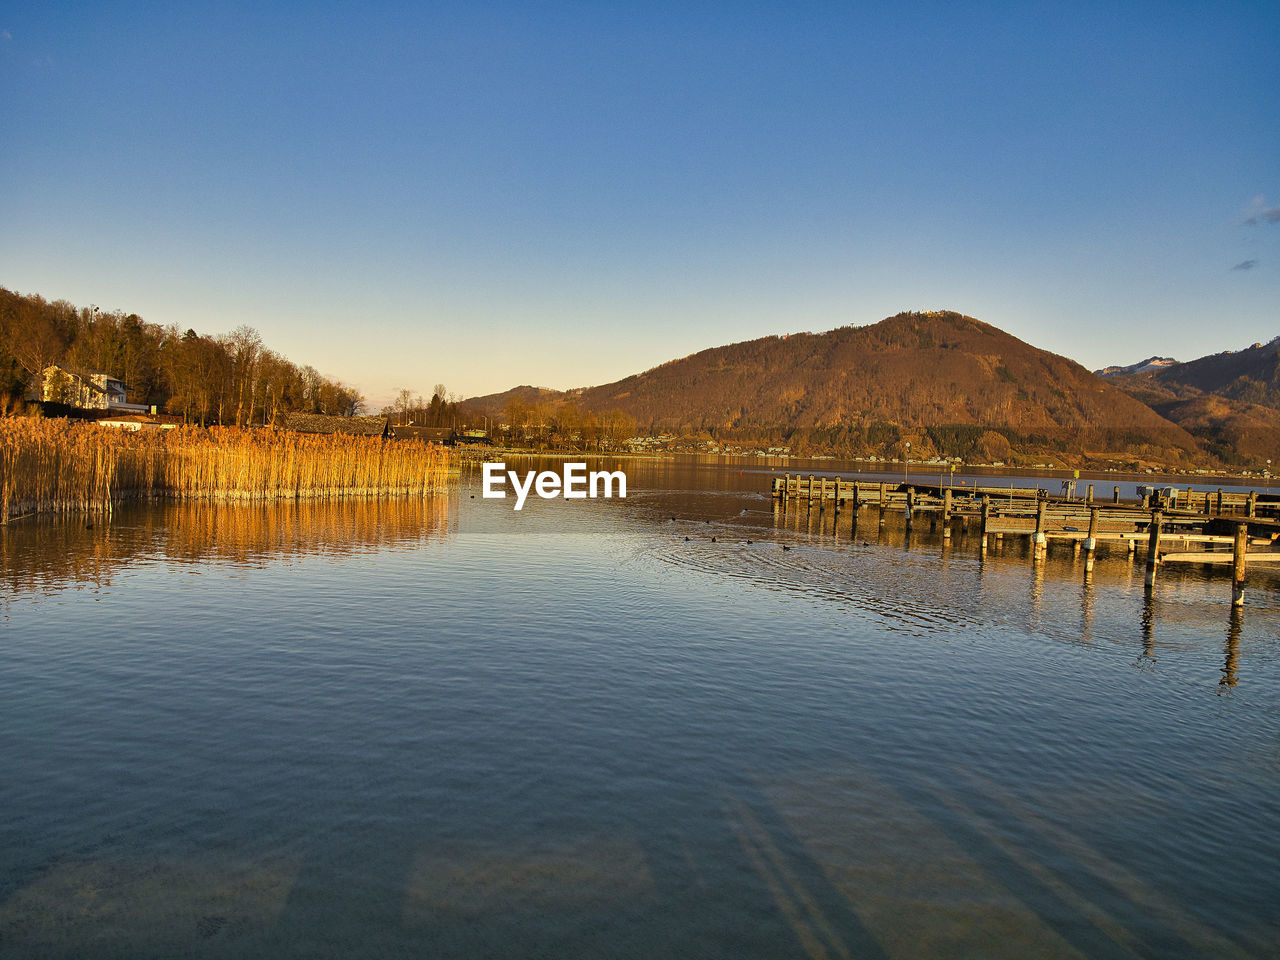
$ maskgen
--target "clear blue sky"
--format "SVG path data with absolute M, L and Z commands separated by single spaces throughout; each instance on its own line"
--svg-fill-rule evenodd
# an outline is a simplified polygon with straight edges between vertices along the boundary
M 467 396 L 526 383 L 562 388 L 606 382 L 702 348 L 768 334 L 874 322 L 902 309 L 955 308 L 1093 368 L 1159 353 L 1186 359 L 1280 335 L 1280 3 L 861 4 L 643 3 L 18 4 L 0 4 L 0 285 L 217 334 L 248 322 L 277 350 L 360 387 L 377 407 L 402 386 L 425 393 L 438 381 Z

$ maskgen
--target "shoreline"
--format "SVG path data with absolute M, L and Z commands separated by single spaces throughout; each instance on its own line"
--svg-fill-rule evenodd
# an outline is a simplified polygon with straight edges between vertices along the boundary
M 821 472 L 896 477 L 901 475 L 903 461 L 769 455 L 700 453 L 687 451 L 617 451 L 607 452 L 554 450 L 544 451 L 494 446 L 456 447 L 454 457 L 465 464 L 510 457 L 555 460 L 625 460 L 641 462 L 677 461 L 754 467 L 763 472 Z M 1161 479 L 1176 480 L 1178 484 L 1209 485 L 1224 480 L 1238 486 L 1260 480 L 1260 492 L 1273 485 L 1280 491 L 1280 476 L 1267 478 L 1253 472 L 1232 473 L 1228 471 L 1192 472 L 1177 468 L 1143 471 L 1090 468 L 1014 466 L 964 462 L 956 464 L 955 478 L 978 476 L 1004 476 L 1030 478 L 1096 480 L 1114 479 L 1123 482 L 1156 482 Z M 910 479 L 928 483 L 936 470 L 945 474 L 953 461 L 909 461 Z

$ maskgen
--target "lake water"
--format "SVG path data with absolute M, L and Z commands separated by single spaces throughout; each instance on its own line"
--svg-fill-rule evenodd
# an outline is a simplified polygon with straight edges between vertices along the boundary
M 769 468 L 629 462 L 627 500 L 502 502 L 481 499 L 477 472 L 436 501 L 239 508 L 136 506 L 105 520 L 19 521 L 0 537 L 0 957 L 1280 957 L 1280 582 L 1252 574 L 1244 610 L 1233 613 L 1225 577 L 1168 567 L 1150 597 L 1127 554 L 1103 553 L 1090 581 L 1070 549 L 1054 545 L 1040 566 L 1015 539 L 980 560 L 972 533 L 947 544 L 927 526 L 831 514 L 777 513 L 768 496 Z

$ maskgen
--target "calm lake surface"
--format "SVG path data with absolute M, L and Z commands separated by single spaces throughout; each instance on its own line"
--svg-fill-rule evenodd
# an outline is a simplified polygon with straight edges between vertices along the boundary
M 980 561 L 974 532 L 945 544 L 927 525 L 825 514 L 774 511 L 767 467 L 627 462 L 627 500 L 529 501 L 524 510 L 480 498 L 479 471 L 464 470 L 458 489 L 433 501 L 232 508 L 153 506 L 122 509 L 109 521 L 20 521 L 0 536 L 0 957 L 1280 957 L 1280 580 L 1253 573 L 1244 610 L 1233 614 L 1226 577 L 1167 567 L 1150 598 L 1126 553 L 1103 553 L 1089 582 L 1080 559 L 1056 543 L 1041 566 L 1013 538 Z

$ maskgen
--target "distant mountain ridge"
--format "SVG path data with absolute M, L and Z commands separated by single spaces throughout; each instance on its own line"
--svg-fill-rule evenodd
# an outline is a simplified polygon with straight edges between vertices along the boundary
M 1138 370 L 1114 376 L 1114 382 L 1126 384 L 1126 390 L 1144 390 L 1156 397 L 1185 399 L 1203 394 L 1213 394 L 1223 397 L 1280 409 L 1280 336 L 1265 344 L 1257 343 L 1240 351 L 1226 351 L 1183 363 L 1176 363 L 1149 370 Z
M 1079 461 L 1126 457 L 1186 464 L 1203 457 L 1201 446 L 1188 432 L 1072 360 L 1040 350 L 987 323 L 950 311 L 899 314 L 868 326 L 769 337 L 707 349 L 613 383 L 544 397 L 544 402 L 596 412 L 618 410 L 635 419 L 642 433 L 708 436 L 719 442 L 752 443 L 843 455 L 895 455 L 909 439 L 913 456 L 937 455 L 992 460 L 1048 456 Z M 499 416 L 513 398 L 510 392 L 470 401 Z
M 1268 458 L 1280 463 L 1280 336 L 1267 343 L 1257 343 L 1240 351 L 1227 351 L 1183 363 L 1108 375 L 1108 381 L 1197 437 L 1210 452 L 1229 463 L 1258 467 Z
M 1178 363 L 1176 359 L 1154 356 L 1143 361 L 1126 366 L 1109 366 L 1100 370 L 1094 371 L 1097 376 L 1106 377 L 1121 374 L 1129 374 L 1144 373 L 1174 365 Z

